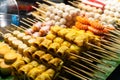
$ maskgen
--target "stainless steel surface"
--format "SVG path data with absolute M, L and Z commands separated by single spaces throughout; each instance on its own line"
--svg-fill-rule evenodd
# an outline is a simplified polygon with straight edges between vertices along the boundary
M 15 19 L 17 19 L 17 18 L 14 18 L 16 16 L 16 17 L 19 17 L 19 10 L 18 10 L 18 6 L 16 0 L 0 0 L 0 27 L 4 27 L 11 24 L 12 23 L 15 22 Z M 17 20 L 16 21 L 17 21 Z

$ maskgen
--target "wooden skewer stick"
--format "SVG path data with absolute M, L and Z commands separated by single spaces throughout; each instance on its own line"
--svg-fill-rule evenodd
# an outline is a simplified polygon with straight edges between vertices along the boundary
M 105 56 L 98 54 L 88 51 L 86 52 L 92 55 L 96 55 L 95 56 L 108 60 L 112 60 L 111 59 Z
M 56 3 L 46 0 L 42 0 L 54 6 L 56 6 Z
M 83 54 L 88 55 L 86 56 L 91 57 L 91 60 L 93 60 L 98 63 L 106 66 L 111 66 L 107 64 L 93 56 L 88 53 L 83 52 Z
M 44 14 L 45 14 L 45 12 L 41 10 L 34 6 L 31 7 Z
M 0 33 L 3 37 L 5 35 L 0 31 Z
M 69 3 L 76 7 L 77 7 L 79 6 L 70 1 L 68 1 Z
M 91 60 L 92 60 L 98 63 L 104 64 L 104 63 L 100 61 L 100 60 L 89 54 L 84 52 L 82 52 L 83 54 L 91 58 Z
M 88 80 L 90 79 L 85 76 L 81 74 L 70 69 L 64 66 L 63 67 L 65 70 L 64 71 L 69 73 L 83 80 L 87 80 L 88 78 Z
M 37 2 L 35 3 L 41 6 L 41 3 Z
M 104 33 L 104 35 L 116 38 L 117 39 L 120 37 L 114 36 L 116 35 Z
M 110 57 L 118 59 L 118 55 L 117 57 L 115 53 L 114 55 L 114 51 L 113 53 L 109 51 L 102 50 L 98 49 L 93 49 L 100 52 L 103 52 L 101 54 L 107 57 Z M 111 54 L 110 55 L 110 53 L 111 53 Z
M 111 47 L 117 48 L 115 49 L 120 49 L 120 45 L 112 42 L 107 42 L 107 40 L 106 43 L 103 44 L 110 46 Z M 106 42 L 104 41 L 106 40 L 100 40 L 104 42 Z
M 58 76 L 60 79 L 65 80 L 70 80 L 62 76 Z
M 108 31 L 112 34 L 114 34 L 120 36 L 120 32 L 117 30 L 113 31 Z
M 35 24 L 34 23 L 24 18 L 21 19 L 31 24 Z
M 13 24 L 10 24 L 13 26 L 23 31 L 24 31 L 24 29 L 20 27 Z
M 32 15 L 38 19 L 39 20 L 43 22 L 44 22 L 44 20 L 40 18 L 42 17 L 32 12 Z
M 38 19 L 34 19 L 34 21 L 39 22 L 39 20 Z
M 7 32 L 11 33 L 13 32 L 7 29 L 5 29 Z
M 26 18 L 29 20 L 34 23 L 37 22 L 29 18 Z
M 86 63 L 95 69 L 103 73 L 104 73 L 106 72 L 94 64 L 90 63 L 91 62 L 86 62 Z
M 93 61 L 83 57 L 76 55 L 72 53 L 69 53 L 69 54 L 78 58 L 81 60 L 85 61 L 86 63 L 86 61 L 89 62 L 93 62 Z
M 25 30 L 28 28 L 21 26 L 19 26 Z
M 71 60 L 72 63 L 77 64 L 77 65 L 82 67 L 92 72 L 94 72 L 94 70 L 84 65 L 73 60 Z
M 29 27 L 30 27 L 32 26 L 22 21 L 19 21 Z
M 104 49 L 100 47 L 90 43 L 86 43 L 86 44 L 98 49 Z
M 113 47 L 107 46 L 103 44 L 100 45 L 104 47 L 104 48 L 114 52 L 117 53 L 116 51 L 119 50 Z
M 120 45 L 120 43 L 119 39 L 111 38 L 109 40 L 115 43 Z
M 86 71 L 76 67 L 72 65 L 70 66 L 75 69 L 76 69 L 76 70 L 84 73 L 90 77 L 93 78 L 94 77 L 93 73 L 90 73 Z

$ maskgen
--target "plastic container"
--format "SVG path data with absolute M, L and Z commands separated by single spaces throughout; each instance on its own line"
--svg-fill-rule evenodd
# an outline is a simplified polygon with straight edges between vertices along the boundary
M 4 27 L 10 25 L 12 23 L 18 25 L 19 25 L 19 13 L 18 6 L 16 0 L 0 0 L 0 27 Z

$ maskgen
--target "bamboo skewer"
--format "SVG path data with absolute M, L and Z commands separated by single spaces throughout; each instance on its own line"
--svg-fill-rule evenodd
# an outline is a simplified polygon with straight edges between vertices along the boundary
M 60 79 L 65 80 L 70 80 L 62 76 L 58 76 Z
M 13 26 L 23 31 L 26 31 L 24 29 L 20 27 L 13 24 L 10 24 Z
M 44 20 L 40 18 L 42 18 L 42 17 L 32 12 L 33 17 L 34 16 L 39 20 L 43 22 L 44 22 Z
M 115 58 L 118 59 L 118 56 L 117 58 L 116 54 L 111 53 L 113 54 L 109 54 L 112 52 L 108 51 L 107 52 L 103 50 L 93 49 L 100 52 L 103 52 L 101 54 L 107 57 Z
M 118 39 L 118 37 L 112 34 L 108 34 L 104 33 L 104 35 L 111 37 L 113 37 L 117 39 Z
M 56 6 L 56 3 L 46 0 L 43 0 L 43 1 L 48 3 L 54 6 Z
M 108 50 L 115 52 L 117 51 L 117 49 L 113 47 L 107 46 L 103 44 L 101 44 L 101 46 Z
M 77 65 L 82 67 L 92 72 L 93 72 L 95 71 L 90 68 L 84 65 L 73 60 L 70 61 L 74 63 L 74 64 L 78 64 Z
M 63 70 L 79 78 L 83 80 L 87 80 L 88 78 L 88 80 L 90 79 L 85 76 L 81 74 L 70 69 L 64 66 L 62 67 L 66 70 Z
M 36 3 L 36 4 L 41 5 L 41 3 L 37 2 Z
M 45 14 L 45 12 L 41 10 L 34 6 L 31 7 L 44 14 Z
M 93 62 L 93 61 L 80 56 L 76 55 L 72 53 L 69 53 L 69 54 L 78 58 L 81 60 L 83 60 L 84 62 L 88 61 L 86 62 Z
M 83 54 L 91 58 L 91 60 L 92 60 L 98 63 L 104 64 L 104 63 L 100 61 L 100 60 L 89 54 L 84 52 L 82 52 Z
M 67 1 L 74 6 L 79 8 L 78 5 L 77 5 L 70 1 Z
M 104 73 L 106 72 L 102 70 L 102 69 L 95 65 L 91 63 L 87 62 L 85 62 L 95 69 L 103 73 Z
M 107 42 L 103 44 L 107 45 L 115 48 L 117 48 L 115 49 L 120 49 L 119 46 L 120 48 L 120 45 L 112 42 Z M 105 40 L 101 40 L 104 42 L 105 42 Z
M 27 22 L 20 21 L 20 22 L 29 27 L 30 27 L 32 26 L 26 23 Z
M 34 21 L 39 22 L 41 21 L 37 19 L 33 19 L 35 20 Z
M 21 26 L 19 26 L 25 30 L 28 28 Z
M 95 56 L 108 60 L 112 60 L 109 58 L 108 58 L 105 56 L 98 54 L 88 51 L 86 52 L 92 55 L 96 55 Z
M 29 18 L 27 18 L 28 20 L 34 23 L 37 22 Z
M 31 24 L 35 24 L 34 23 L 24 18 L 21 19 Z
M 76 67 L 72 65 L 70 66 L 75 69 L 76 69 L 76 70 L 84 73 L 90 77 L 93 78 L 94 77 L 93 73 L 90 73 L 86 71 Z

